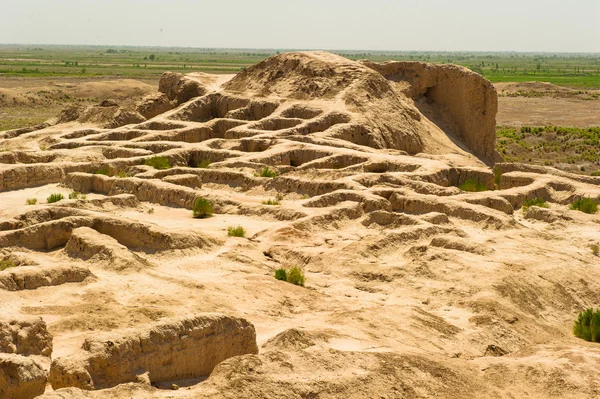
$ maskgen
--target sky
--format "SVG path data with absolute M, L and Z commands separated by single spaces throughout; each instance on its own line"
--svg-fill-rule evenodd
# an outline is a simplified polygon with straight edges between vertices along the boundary
M 600 52 L 600 0 L 411 0 L 287 0 L 210 0 L 0 0 L 0 44 L 61 44 L 163 46 L 175 47 L 369 50 L 585 52 Z

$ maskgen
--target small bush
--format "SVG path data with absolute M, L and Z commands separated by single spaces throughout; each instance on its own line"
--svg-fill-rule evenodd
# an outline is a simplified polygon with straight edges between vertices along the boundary
M 479 181 L 475 179 L 467 179 L 463 184 L 459 186 L 460 189 L 464 191 L 473 192 L 478 192 L 485 191 L 487 190 L 487 186 L 483 184 Z
M 74 191 L 69 194 L 69 199 L 79 199 L 81 195 L 79 192 L 75 191 Z
M 10 258 L 5 258 L 7 259 L 0 260 L 0 271 L 3 271 L 9 268 L 15 267 L 17 266 L 14 261 Z
M 108 176 L 110 176 L 110 169 L 108 166 L 104 166 L 94 172 L 94 174 L 100 174 Z
M 145 160 L 145 165 L 147 165 L 155 168 L 156 169 L 163 170 L 171 168 L 171 165 L 168 158 L 164 156 L 155 156 L 153 157 Z
M 37 198 L 31 198 L 26 200 L 26 205 L 33 205 L 37 204 Z
M 570 209 L 574 210 L 578 210 L 585 213 L 590 214 L 595 214 L 598 208 L 598 204 L 596 200 L 589 198 L 583 197 L 574 201 L 571 205 Z
M 87 195 L 85 194 L 80 194 L 80 197 L 78 197 L 82 200 L 87 200 Z
M 270 200 L 263 201 L 262 204 L 265 205 L 271 205 L 276 206 L 280 205 L 280 201 L 279 201 L 276 199 L 268 199 Z
M 304 274 L 300 268 L 296 266 L 293 266 L 287 274 L 287 281 L 295 285 L 304 286 L 305 282 L 305 278 Z
M 207 168 L 211 163 L 211 161 L 207 159 L 205 159 L 198 163 L 197 167 L 200 168 Z
M 63 194 L 57 193 L 53 194 L 52 194 L 47 198 L 47 202 L 50 203 L 54 203 L 63 200 L 64 198 Z
M 537 197 L 533 199 L 528 199 L 524 200 L 522 208 L 525 213 L 527 211 L 529 207 L 534 206 L 545 208 L 549 207 L 547 203 L 544 199 Z
M 210 217 L 213 213 L 213 206 L 211 202 L 203 198 L 197 198 L 194 203 L 193 212 L 193 218 L 206 218 Z
M 600 342 L 600 309 L 596 310 L 595 312 L 593 308 L 589 308 L 579 313 L 577 321 L 574 322 L 573 332 L 576 337 L 581 338 L 587 341 L 594 342 Z
M 230 226 L 228 229 L 228 236 L 233 237 L 245 237 L 246 233 L 246 231 L 242 226 L 238 226 L 236 227 Z
M 120 171 L 115 174 L 115 176 L 118 178 L 124 178 L 128 177 L 127 173 L 124 171 Z
M 149 214 L 154 214 L 155 210 L 154 208 L 149 208 L 147 212 Z
M 597 244 L 592 244 L 591 246 L 592 252 L 595 256 L 599 256 L 600 254 L 600 246 Z
M 268 177 L 270 178 L 278 176 L 278 173 L 268 167 L 264 167 L 258 174 L 255 175 L 262 177 Z
M 287 272 L 285 269 L 281 268 L 279 269 L 277 269 L 275 273 L 275 277 L 277 280 L 286 281 L 287 281 Z

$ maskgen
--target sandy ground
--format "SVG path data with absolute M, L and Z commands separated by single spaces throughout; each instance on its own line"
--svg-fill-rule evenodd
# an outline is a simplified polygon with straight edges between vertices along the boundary
M 104 153 L 111 172 L 126 171 L 129 177 L 117 178 L 93 174 L 99 163 L 58 161 L 40 162 L 29 152 L 17 163 L 5 159 L 0 167 L 7 188 L 0 191 L 0 258 L 14 256 L 40 269 L 67 266 L 87 268 L 94 276 L 79 282 L 52 284 L 31 290 L 3 291 L 0 312 L 3 319 L 41 316 L 54 336 L 54 359 L 77 353 L 86 338 L 179 316 L 214 312 L 243 317 L 255 325 L 260 354 L 228 359 L 205 380 L 176 381 L 181 389 L 170 392 L 170 380 L 157 385 L 129 384 L 98 392 L 45 389 L 49 398 L 189 397 L 306 398 L 427 398 L 592 398 L 600 396 L 600 348 L 572 336 L 572 326 L 579 310 L 600 304 L 600 261 L 591 246 L 600 243 L 600 217 L 567 209 L 574 198 L 584 196 L 600 199 L 599 178 L 577 176 L 542 167 L 532 170 L 513 164 L 498 164 L 502 175 L 495 191 L 493 171 L 479 163 L 457 165 L 438 155 L 409 156 L 393 150 L 353 146 L 337 141 L 306 143 L 286 139 L 285 131 L 265 131 L 258 137 L 244 136 L 185 142 L 174 131 L 165 139 L 163 125 L 174 121 L 196 127 L 210 122 L 184 122 L 175 119 L 179 108 L 155 118 L 157 131 L 143 124 L 111 130 L 73 123 L 0 140 L 0 145 L 16 141 L 34 143 L 49 136 L 56 140 L 45 153 L 52 154 L 68 147 L 76 159 L 85 159 L 93 145 L 111 149 Z M 115 270 L 113 264 L 120 260 L 97 257 L 85 260 L 65 251 L 64 244 L 50 245 L 47 237 L 61 237 L 78 223 L 64 230 L 68 217 L 60 209 L 87 220 L 123 220 L 131 231 L 113 234 L 129 251 L 148 261 L 152 266 L 134 270 Z M 181 233 L 205 238 L 204 247 L 169 248 L 149 239 L 146 246 L 127 245 L 126 234 L 142 238 L 144 226 L 156 227 L 166 235 Z M 168 156 L 176 167 L 163 172 L 138 163 L 139 153 L 114 158 L 109 151 L 133 145 Z M 543 109 L 530 99 L 501 99 L 498 123 L 531 123 L 537 116 L 507 106 L 513 101 Z M 305 288 L 274 279 L 275 269 L 301 266 L 306 276 Z M 215 206 L 215 215 L 205 219 L 193 219 L 191 207 L 195 196 L 207 197 Z M 455 187 L 469 177 L 488 183 L 488 191 L 470 194 Z M 45 198 L 54 193 L 70 194 L 74 190 L 87 192 L 87 198 L 47 204 Z M 559 107 L 552 98 L 533 100 L 558 106 L 545 108 L 544 124 L 559 123 Z M 524 199 L 544 196 L 550 207 L 521 210 Z M 104 133 L 144 131 L 142 139 L 105 138 Z M 188 167 L 191 154 L 214 161 L 205 169 Z M 194 76 L 215 92 L 226 79 Z M 253 175 L 267 165 L 279 171 L 277 178 L 263 178 Z M 246 237 L 227 237 L 228 226 L 244 226 Z M 54 179 L 55 167 L 80 173 L 70 177 L 65 173 Z M 34 232 L 49 228 L 43 248 Z M 272 207 L 261 202 L 279 196 L 281 204 Z M 114 203 L 115 194 L 129 194 L 128 201 Z M 38 205 L 24 205 L 27 198 L 38 198 Z M 569 111 L 568 121 L 584 122 Z M 174 183 L 167 179 L 174 176 L 186 178 Z M 590 102 L 580 105 L 592 109 L 597 103 Z M 172 150 L 157 146 L 176 143 Z M 19 266 L 0 273 L 19 272 Z M 48 370 L 50 358 L 41 364 Z

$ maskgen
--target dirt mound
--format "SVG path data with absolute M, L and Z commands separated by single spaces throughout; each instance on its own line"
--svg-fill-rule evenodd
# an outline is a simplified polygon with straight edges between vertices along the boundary
M 323 99 L 344 101 L 347 111 L 358 114 L 353 119 L 366 130 L 366 134 L 373 136 L 370 146 L 381 148 L 396 148 L 412 153 L 425 152 L 437 154 L 459 149 L 450 141 L 453 139 L 463 141 L 467 148 L 482 159 L 489 162 L 493 159 L 495 138 L 495 116 L 497 108 L 497 97 L 493 86 L 484 78 L 461 67 L 416 63 L 393 63 L 379 64 L 367 62 L 359 63 L 328 53 L 317 52 L 313 53 L 288 53 L 270 58 L 241 72 L 223 86 L 226 90 L 262 96 L 275 96 L 298 100 Z M 423 95 L 435 104 L 436 113 L 423 111 L 433 124 L 425 120 L 410 98 Z M 405 85 L 397 85 L 393 83 L 402 81 Z

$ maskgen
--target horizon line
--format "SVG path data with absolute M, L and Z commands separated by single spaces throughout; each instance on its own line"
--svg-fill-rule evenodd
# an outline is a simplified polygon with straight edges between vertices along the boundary
M 184 49 L 207 50 L 265 50 L 291 52 L 296 51 L 312 51 L 343 52 L 369 52 L 392 53 L 503 53 L 526 54 L 570 54 L 593 55 L 600 55 L 600 52 L 572 51 L 539 51 L 535 50 L 527 51 L 505 50 L 387 50 L 365 49 L 336 49 L 314 48 L 288 48 L 266 47 L 204 47 L 182 46 L 148 45 L 112 44 L 75 44 L 55 43 L 51 44 L 37 43 L 0 43 L 0 46 L 59 46 L 82 47 L 107 47 L 169 49 Z

